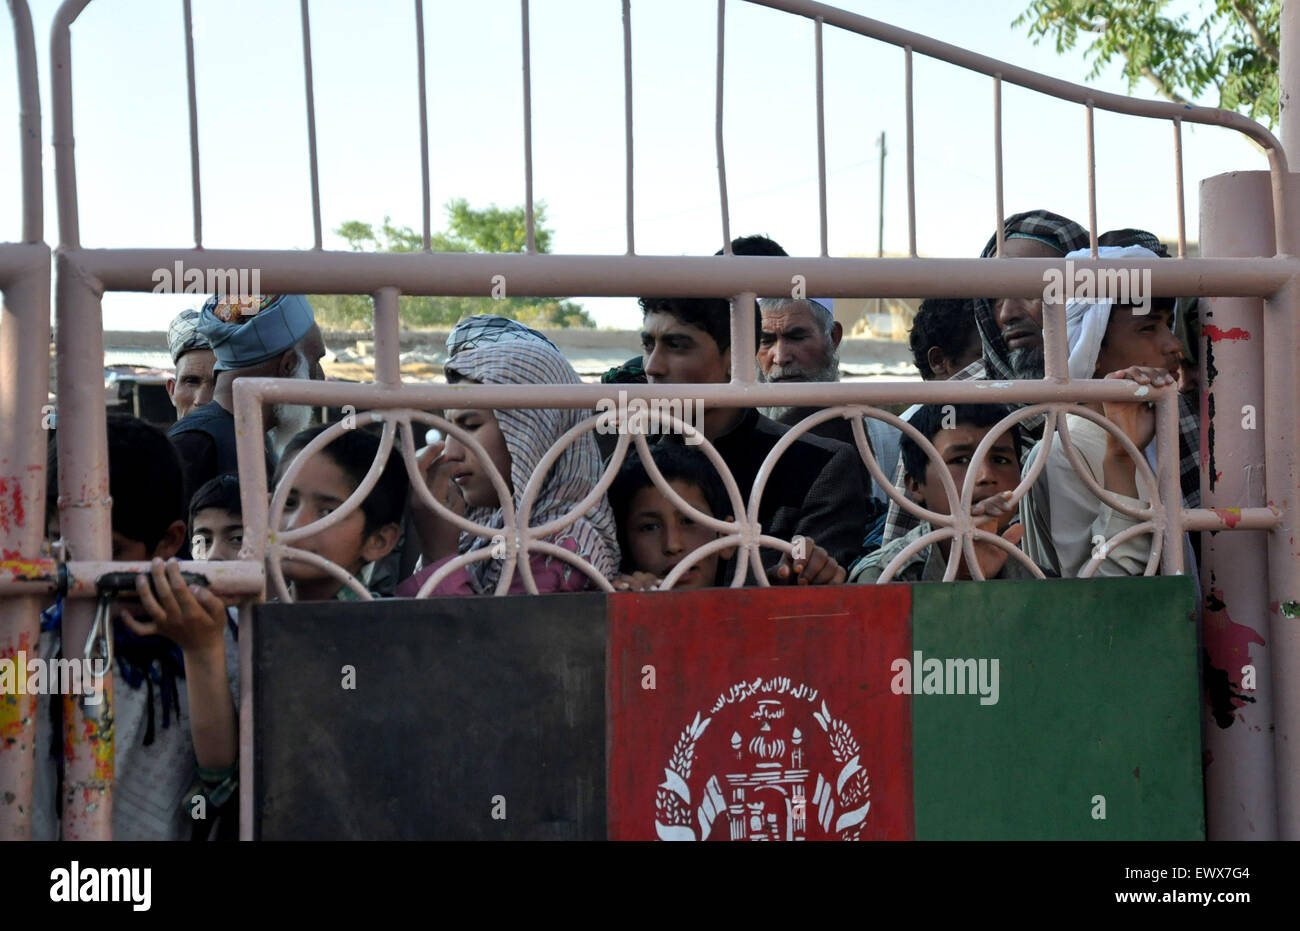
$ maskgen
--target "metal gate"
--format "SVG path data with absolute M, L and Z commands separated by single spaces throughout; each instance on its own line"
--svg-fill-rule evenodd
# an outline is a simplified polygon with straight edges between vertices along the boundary
M 723 128 L 727 1 L 718 0 L 715 136 L 722 256 L 703 258 L 638 255 L 633 220 L 632 9 L 623 1 L 626 168 L 626 255 L 542 255 L 535 244 L 528 0 L 521 0 L 524 163 L 528 249 L 521 255 L 432 253 L 423 6 L 414 2 L 421 149 L 424 251 L 406 254 L 336 253 L 323 250 L 308 1 L 300 0 L 314 247 L 305 251 L 203 249 L 197 110 L 190 3 L 184 0 L 194 244 L 162 249 L 86 249 L 80 243 L 73 134 L 71 26 L 91 0 L 67 0 L 55 16 L 51 44 L 53 136 L 59 229 L 55 290 L 60 428 L 59 485 L 63 553 L 41 558 L 44 470 L 48 249 L 42 242 L 39 104 L 30 20 L 24 0 L 10 0 L 19 52 L 25 243 L 0 247 L 0 274 L 7 301 L 0 329 L 0 479 L 12 484 L 20 518 L 0 525 L 5 570 L 0 582 L 0 650 L 35 647 L 40 606 L 56 589 L 65 592 L 64 643 L 81 644 L 90 628 L 96 577 L 109 570 L 142 571 L 143 564 L 110 563 L 100 300 L 105 291 L 151 291 L 156 269 L 258 269 L 267 293 L 368 293 L 374 298 L 375 380 L 364 386 L 243 378 L 234 386 L 246 540 L 243 560 L 202 565 L 217 592 L 251 601 L 286 591 L 279 563 L 296 541 L 353 510 L 377 477 L 376 469 L 336 515 L 307 528 L 277 534 L 285 487 L 269 503 L 253 490 L 265 486 L 262 403 L 350 404 L 384 425 L 381 454 L 399 443 L 410 474 L 415 477 L 415 423 L 459 430 L 431 412 L 449 407 L 593 408 L 610 394 L 604 386 L 457 386 L 403 384 L 398 362 L 398 295 L 488 296 L 502 274 L 513 294 L 714 297 L 732 301 L 732 345 L 753 345 L 755 296 L 787 294 L 797 274 L 810 292 L 835 297 L 965 297 L 975 292 L 1038 298 L 1051 260 L 934 259 L 917 257 L 911 60 L 919 54 L 989 78 L 997 196 L 989 211 L 1003 239 L 1001 88 L 1006 82 L 1080 106 L 1087 136 L 1090 243 L 1097 256 L 1097 197 L 1092 120 L 1097 109 L 1171 123 L 1179 226 L 1178 259 L 1122 263 L 1151 277 L 1153 295 L 1211 297 L 1217 321 L 1234 322 L 1261 337 L 1218 345 L 1220 371 L 1204 388 L 1223 412 L 1262 371 L 1262 430 L 1233 431 L 1234 416 L 1221 414 L 1204 460 L 1265 466 L 1266 482 L 1255 497 L 1231 475 L 1203 490 L 1204 508 L 1181 507 L 1175 388 L 1154 391 L 1159 455 L 1149 510 L 1134 533 L 1154 534 L 1148 573 L 1182 574 L 1185 531 L 1253 531 L 1267 566 L 1247 548 L 1207 547 L 1203 578 L 1268 647 L 1250 652 L 1261 682 L 1247 725 L 1208 735 L 1211 836 L 1300 838 L 1300 739 L 1300 686 L 1282 671 L 1300 666 L 1300 553 L 1295 546 L 1297 389 L 1296 274 L 1300 269 L 1300 183 L 1289 173 L 1283 148 L 1267 129 L 1233 112 L 1104 94 L 808 0 L 745 0 L 806 20 L 816 72 L 820 253 L 811 257 L 733 257 Z M 822 38 L 828 26 L 900 47 L 905 69 L 910 258 L 878 259 L 831 257 L 828 252 Z M 1042 381 L 769 385 L 757 383 L 754 356 L 735 353 L 730 384 L 685 387 L 623 386 L 628 399 L 701 400 L 714 406 L 827 405 L 778 443 L 752 490 L 737 488 L 710 443 L 702 447 L 722 473 L 738 514 L 728 532 L 756 567 L 759 545 L 791 548 L 757 526 L 758 500 L 773 462 L 798 434 L 828 417 L 851 417 L 860 452 L 879 485 L 890 486 L 866 443 L 860 417 L 878 417 L 929 443 L 879 405 L 894 402 L 1010 402 L 1024 404 L 1009 420 L 1044 413 L 1069 451 L 1062 410 L 1072 401 L 1132 400 L 1132 383 L 1069 378 L 1063 307 L 1047 305 L 1044 312 L 1046 376 Z M 1270 172 L 1212 180 L 1204 188 L 1204 241 L 1223 244 L 1220 257 L 1186 258 L 1181 144 L 1184 122 L 1228 127 L 1255 141 L 1269 156 Z M 16 713 L 0 712 L 0 837 L 25 837 L 29 830 L 35 698 Z M 75 736 L 64 750 L 69 804 L 64 811 L 64 837 L 101 838 L 109 834 L 112 786 L 92 748 Z M 506 507 L 504 593 L 516 569 L 533 592 L 527 553 L 542 550 L 579 565 L 582 561 L 539 539 L 574 519 L 605 489 L 630 445 L 644 449 L 644 437 L 624 429 L 612 463 L 590 497 L 562 520 L 538 528 Z M 251 772 L 251 684 L 248 638 L 241 638 L 241 766 Z M 982 532 L 960 515 L 942 533 L 959 538 L 969 559 Z M 1285 53 L 1300 54 L 1297 16 L 1284 14 Z M 564 437 L 565 444 L 595 426 L 594 416 Z M 1093 271 L 1116 265 L 1093 259 L 1075 265 Z M 589 566 L 580 566 L 605 591 L 610 585 Z M 426 585 L 474 557 L 465 553 Z M 306 449 L 309 455 L 333 437 L 330 432 Z

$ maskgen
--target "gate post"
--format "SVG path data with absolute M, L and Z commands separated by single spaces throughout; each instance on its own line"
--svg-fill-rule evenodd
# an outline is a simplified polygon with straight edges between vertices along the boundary
M 1207 837 L 1211 840 L 1276 840 L 1271 643 L 1267 587 L 1261 584 L 1268 559 L 1268 539 L 1265 533 L 1242 531 L 1204 532 L 1201 570 L 1204 604 L 1202 693 L 1205 764 Z M 1201 303 L 1200 373 L 1201 381 L 1201 489 L 1203 508 L 1264 506 L 1265 435 L 1276 427 L 1264 414 L 1263 303 L 1259 298 L 1202 298 Z M 1271 179 L 1269 172 L 1234 172 L 1205 179 L 1201 185 L 1200 252 L 1205 257 L 1271 256 L 1275 250 Z M 1256 688 L 1243 688 L 1244 667 L 1253 666 Z
M 56 283 L 58 431 L 58 479 L 60 528 L 69 559 L 103 561 L 111 560 L 111 503 L 107 462 L 106 410 L 101 376 L 104 355 L 100 287 L 65 254 L 58 254 Z M 64 696 L 62 837 L 66 840 L 111 840 L 114 757 L 111 727 L 91 734 L 77 696 Z M 93 598 L 67 598 L 63 604 L 62 647 L 65 659 L 82 659 L 96 606 Z M 103 708 L 111 711 L 113 674 L 111 667 L 104 672 Z
M 1300 475 L 1297 471 L 1300 377 L 1297 373 L 1300 356 L 1296 315 L 1300 310 L 1300 288 L 1294 278 L 1276 294 L 1265 301 L 1265 395 L 1269 410 L 1266 438 L 1267 502 L 1282 511 L 1282 521 L 1269 538 L 1269 606 L 1274 615 L 1272 647 L 1275 676 L 1275 750 L 1278 838 L 1288 840 L 1300 840 L 1300 552 L 1297 510 L 1300 506 Z M 1300 0 L 1283 0 L 1279 26 L 1280 58 L 1279 70 L 1281 139 L 1288 158 L 1300 158 Z M 1285 187 L 1278 202 L 1286 212 L 1286 227 L 1293 241 L 1299 235 L 1293 225 L 1300 220 L 1300 175 L 1290 174 L 1281 180 Z M 1279 251 L 1292 256 L 1300 255 L 1300 241 L 1279 242 Z
M 1272 639 L 1278 839 L 1300 840 L 1300 544 L 1296 543 L 1300 533 L 1300 472 L 1297 461 L 1300 439 L 1297 435 L 1297 410 L 1300 403 L 1300 378 L 1296 377 L 1300 359 L 1296 315 L 1300 310 L 1300 284 L 1293 278 L 1265 302 L 1264 330 L 1266 425 L 1266 502 L 1282 511 L 1281 522 L 1269 537 L 1269 608 L 1272 613 Z M 1283 180 L 1285 187 L 1281 201 L 1288 214 L 1288 226 L 1300 217 L 1300 175 L 1288 174 Z M 1288 255 L 1298 255 L 1300 248 L 1295 241 L 1281 244 Z
M 46 441 L 44 409 L 49 387 L 49 252 L 44 245 L 28 247 L 40 251 L 40 261 L 4 287 L 4 305 L 0 312 L 0 495 L 0 511 L 6 518 L 0 525 L 0 554 L 5 562 L 4 576 L 24 576 L 23 561 L 38 557 L 45 529 Z M 37 705 L 36 693 L 0 696 L 0 840 L 29 840 L 31 832 Z M 0 598 L 0 654 L 21 663 L 39 654 L 41 598 L 29 595 Z

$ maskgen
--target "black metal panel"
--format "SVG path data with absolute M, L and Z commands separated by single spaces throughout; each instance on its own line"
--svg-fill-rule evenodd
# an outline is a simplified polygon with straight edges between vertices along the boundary
M 605 595 L 593 594 L 258 605 L 254 613 L 255 837 L 271 839 L 605 839 Z M 346 666 L 355 669 L 355 688 L 345 689 Z

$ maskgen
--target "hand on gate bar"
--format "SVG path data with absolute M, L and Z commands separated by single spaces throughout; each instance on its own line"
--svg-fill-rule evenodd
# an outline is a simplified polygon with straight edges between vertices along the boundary
M 663 580 L 650 572 L 638 571 L 622 575 L 614 580 L 613 585 L 615 591 L 645 591 L 656 590 Z
M 189 584 L 183 577 L 176 559 L 163 560 L 154 558 L 150 575 L 140 574 L 136 577 L 136 592 L 149 620 L 136 619 L 124 606 L 117 614 L 133 632 L 142 636 L 162 635 L 176 643 L 185 653 L 204 652 L 224 653 L 224 631 L 227 620 L 226 607 L 221 598 L 203 586 Z
M 460 529 L 429 507 L 413 486 L 407 500 L 420 538 L 422 555 L 426 566 L 459 552 Z M 464 516 L 467 511 L 467 505 L 460 487 L 450 480 L 455 466 L 443 458 L 445 442 L 437 442 L 423 449 L 418 458 L 419 470 L 431 495 L 457 515 Z
M 845 581 L 847 574 L 844 568 L 810 537 L 801 540 L 803 553 L 796 557 L 797 550 L 784 554 L 780 562 L 766 571 L 770 585 L 809 585 L 840 584 Z
M 233 766 L 238 758 L 237 730 L 234 705 L 227 674 L 225 632 L 227 624 L 226 608 L 221 598 L 203 586 L 189 584 L 183 577 L 176 559 L 163 560 L 154 558 L 150 575 L 140 574 L 137 578 L 136 589 L 150 620 L 138 621 L 124 609 L 118 615 L 130 630 L 141 636 L 158 634 L 170 639 L 182 649 L 189 708 L 190 731 L 197 763 L 203 769 L 226 770 Z
M 1130 402 L 1102 402 L 1102 414 L 1121 429 L 1139 451 L 1144 450 L 1155 437 L 1155 409 L 1150 402 L 1143 400 Z M 1104 470 L 1104 485 L 1108 490 L 1131 497 L 1138 497 L 1138 488 L 1134 462 L 1115 435 L 1108 431 Z M 1175 383 L 1175 378 L 1168 370 L 1150 366 L 1135 365 L 1107 374 L 1105 379 L 1125 379 L 1157 388 L 1163 388 Z
M 1024 533 L 1023 523 L 1013 522 L 1018 512 L 1018 506 L 1009 504 L 1012 492 L 1006 491 L 973 504 L 971 511 L 972 518 L 986 518 L 975 522 L 977 529 L 996 534 L 1014 545 L 1019 545 Z M 1008 559 L 1014 558 L 1008 551 L 993 543 L 977 540 L 972 545 L 984 579 L 992 579 L 1000 573 Z M 956 576 L 956 580 L 972 580 L 974 576 L 964 556 L 959 563 Z
M 1132 402 L 1102 402 L 1104 416 L 1120 427 L 1139 450 L 1144 449 L 1155 436 L 1155 414 L 1153 405 L 1149 401 L 1137 400 Z M 1175 378 L 1169 371 L 1153 367 L 1136 365 L 1106 374 L 1105 379 L 1125 379 L 1156 388 L 1161 388 L 1175 384 Z M 1118 440 L 1112 435 L 1108 435 L 1108 448 L 1122 449 Z

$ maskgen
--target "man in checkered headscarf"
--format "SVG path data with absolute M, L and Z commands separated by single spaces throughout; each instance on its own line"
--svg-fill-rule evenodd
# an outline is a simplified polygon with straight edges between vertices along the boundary
M 985 377 L 1000 379 L 1039 379 L 1043 376 L 1042 302 L 1040 298 L 980 298 L 975 301 L 975 316 L 984 349 L 983 358 Z M 1004 231 L 1005 238 L 1002 258 L 1059 258 L 1070 252 L 1087 247 L 1089 240 L 1088 232 L 1073 221 L 1045 210 L 1036 210 L 1014 215 L 1006 220 Z M 997 237 L 995 233 L 981 253 L 982 258 L 997 257 Z

